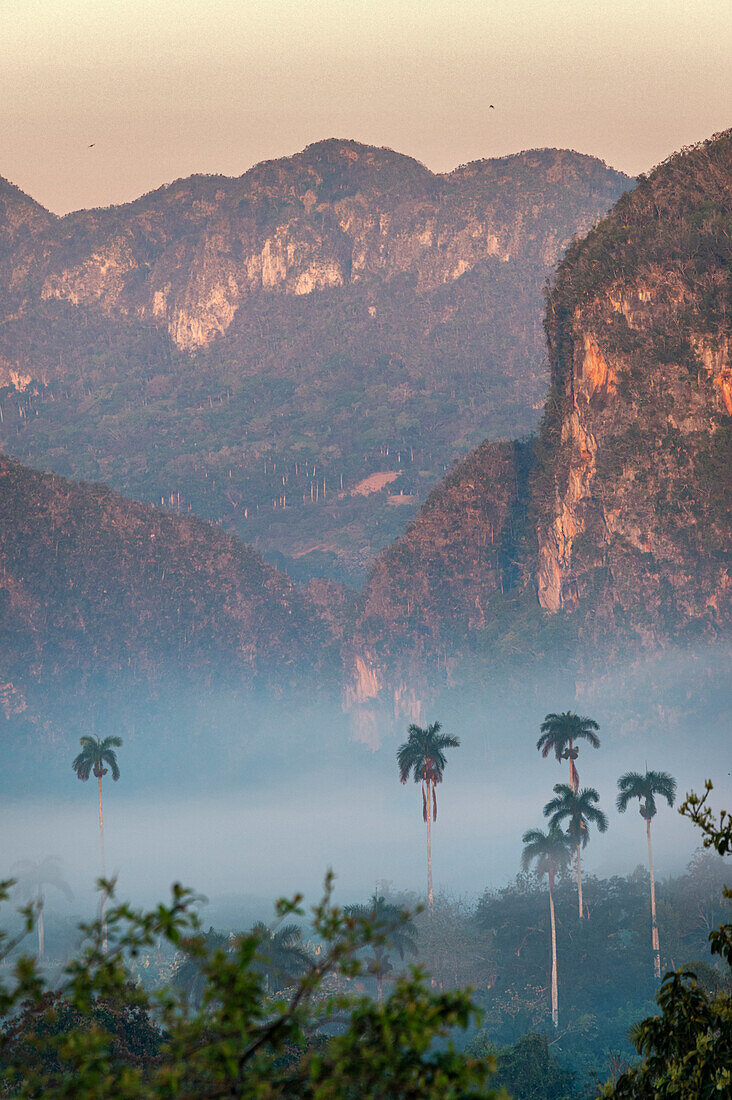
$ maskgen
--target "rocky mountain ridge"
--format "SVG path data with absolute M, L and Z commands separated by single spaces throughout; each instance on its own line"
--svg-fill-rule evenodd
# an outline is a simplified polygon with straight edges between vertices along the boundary
M 631 181 L 594 158 L 563 150 L 537 150 L 463 166 L 438 176 L 407 156 L 350 141 L 328 140 L 291 157 L 258 165 L 238 179 L 198 176 L 174 182 L 127 205 L 54 217 L 7 184 L 3 190 L 6 247 L 0 249 L 0 447 L 24 461 L 76 478 L 104 481 L 138 499 L 170 505 L 171 498 L 201 517 L 220 521 L 263 551 L 285 553 L 282 563 L 298 578 L 323 570 L 356 581 L 375 551 L 389 543 L 451 463 L 488 435 L 512 434 L 534 428 L 545 390 L 546 360 L 540 323 L 543 281 L 573 237 L 593 225 Z M 380 471 L 400 479 L 397 491 L 353 492 L 365 478 Z

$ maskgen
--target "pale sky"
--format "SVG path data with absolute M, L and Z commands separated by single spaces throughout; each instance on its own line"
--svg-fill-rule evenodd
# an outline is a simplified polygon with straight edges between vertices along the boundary
M 513 0 L 0 0 L 0 173 L 55 212 L 126 201 L 169 181 L 196 172 L 239 175 L 260 160 L 292 154 L 313 141 L 334 136 L 390 147 L 418 158 L 435 171 L 445 171 L 463 162 L 539 146 L 567 147 L 595 155 L 631 175 L 646 170 L 675 150 L 732 125 L 732 3 L 728 0 Z

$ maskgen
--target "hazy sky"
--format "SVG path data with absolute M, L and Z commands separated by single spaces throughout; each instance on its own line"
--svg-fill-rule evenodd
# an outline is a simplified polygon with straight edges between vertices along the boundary
M 0 172 L 54 211 L 124 201 L 175 178 L 199 171 L 239 175 L 259 160 L 288 154 L 326 136 L 350 137 L 412 154 L 437 171 L 466 161 L 537 146 L 571 147 L 597 156 L 634 175 L 676 150 L 731 124 L 732 4 L 727 0 L 606 0 L 595 7 L 579 0 L 0 0 Z

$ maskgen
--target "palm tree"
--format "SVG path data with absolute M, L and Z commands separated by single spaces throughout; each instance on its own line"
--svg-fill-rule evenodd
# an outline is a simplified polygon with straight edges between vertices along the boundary
M 433 894 L 431 848 L 431 822 L 437 820 L 437 810 L 436 787 L 442 780 L 446 764 L 445 749 L 459 747 L 460 739 L 440 733 L 441 725 L 436 722 L 424 729 L 412 723 L 408 728 L 408 740 L 400 746 L 397 752 L 400 780 L 404 785 L 412 772 L 415 782 L 422 784 L 423 817 L 427 827 L 428 903 L 429 912 L 433 913 Z
M 115 736 L 106 737 L 103 741 L 98 737 L 83 736 L 80 741 L 82 750 L 73 761 L 72 766 L 79 779 L 86 782 L 92 772 L 98 780 L 98 805 L 102 869 L 104 873 L 105 866 L 102 791 L 102 778 L 111 769 L 113 781 L 119 781 L 120 771 L 114 750 L 122 745 L 122 739 Z M 103 765 L 109 764 L 109 770 Z
M 542 735 L 537 743 L 537 750 L 541 750 L 542 755 L 545 759 L 553 750 L 557 760 L 568 759 L 570 767 L 570 785 L 576 793 L 579 786 L 579 777 L 575 764 L 578 754 L 578 749 L 575 742 L 585 739 L 593 748 L 599 748 L 600 742 L 595 731 L 599 730 L 598 724 L 592 719 L 568 711 L 560 714 L 553 713 L 547 714 L 540 728 Z
M 227 955 L 232 949 L 232 936 L 216 932 L 211 925 L 208 932 L 200 936 L 201 954 L 189 951 L 177 965 L 173 975 L 171 983 L 174 988 L 180 989 L 185 1002 L 194 1007 L 200 1006 L 207 981 L 207 975 L 204 968 L 217 952 L 222 951 Z
M 369 926 L 378 938 L 371 943 L 373 957 L 369 962 L 369 972 L 376 977 L 378 1004 L 383 1002 L 383 977 L 392 970 L 388 957 L 391 950 L 396 950 L 402 961 L 406 953 L 417 954 L 417 949 L 415 940 L 417 933 L 412 921 L 400 907 L 386 901 L 384 897 L 375 892 L 368 904 L 351 905 L 344 908 L 347 915 Z
M 646 822 L 650 878 L 652 930 L 652 947 L 654 955 L 654 971 L 656 979 L 660 979 L 660 948 L 656 914 L 655 887 L 651 838 L 651 822 L 657 811 L 655 796 L 658 795 L 666 799 L 671 808 L 674 804 L 676 789 L 676 781 L 669 773 L 646 770 L 645 774 L 630 772 L 620 777 L 618 781 L 619 792 L 617 799 L 617 808 L 620 813 L 625 811 L 631 799 L 638 798 L 640 803 L 639 810 L 641 816 Z
M 84 736 L 80 740 L 82 750 L 73 761 L 72 766 L 79 779 L 86 782 L 92 772 L 98 780 L 98 804 L 102 873 L 103 877 L 106 875 L 104 841 L 102 795 L 102 778 L 111 770 L 113 780 L 118 782 L 120 771 L 114 750 L 122 745 L 122 739 L 116 736 L 110 736 L 101 741 L 99 737 Z M 104 927 L 104 948 L 106 951 L 106 923 L 104 925 L 105 899 L 102 895 L 101 914 Z
M 45 942 L 43 910 L 44 896 L 44 887 L 53 886 L 69 899 L 73 898 L 73 892 L 61 874 L 60 867 L 61 859 L 57 856 L 48 856 L 43 861 L 22 860 L 16 863 L 11 870 L 11 874 L 18 880 L 18 889 L 28 901 L 33 902 L 37 913 L 38 958 L 43 959 Z
M 259 941 L 254 969 L 265 974 L 266 991 L 275 991 L 291 983 L 297 977 L 305 972 L 312 961 L 310 954 L 302 942 L 302 933 L 300 927 L 292 922 L 274 930 L 261 921 L 252 926 L 252 933 L 258 937 Z
M 550 826 L 559 825 L 567 818 L 567 835 L 575 846 L 575 852 L 577 872 L 579 916 L 583 917 L 583 907 L 580 848 L 585 848 L 589 840 L 589 824 L 596 824 L 600 832 L 605 832 L 608 824 L 605 814 L 594 805 L 600 799 L 597 791 L 592 788 L 585 788 L 580 792 L 565 784 L 558 784 L 553 787 L 556 797 L 545 805 L 543 812 L 545 817 L 550 817 Z
M 522 870 L 528 871 L 532 863 L 536 863 L 535 872 L 539 877 L 548 876 L 550 909 L 552 961 L 551 996 L 552 1022 L 557 1029 L 559 1023 L 558 1008 L 558 987 L 555 914 L 553 894 L 556 874 L 569 866 L 571 856 L 569 839 L 559 826 L 553 824 L 547 833 L 537 829 L 527 831 L 523 836 L 522 840 L 525 845 L 521 860 Z

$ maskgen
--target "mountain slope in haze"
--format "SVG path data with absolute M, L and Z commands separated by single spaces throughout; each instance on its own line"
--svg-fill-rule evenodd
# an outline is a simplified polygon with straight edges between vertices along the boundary
M 732 242 L 732 130 L 672 157 L 640 182 L 585 239 L 570 246 L 548 296 L 546 322 L 551 364 L 551 388 L 539 434 L 533 445 L 486 443 L 456 468 L 425 505 L 409 532 L 380 557 L 362 594 L 349 654 L 352 699 L 367 703 L 391 695 L 398 709 L 420 713 L 404 688 L 419 682 L 427 697 L 478 658 L 486 669 L 508 661 L 518 668 L 543 656 L 549 664 L 572 660 L 583 675 L 602 669 L 608 658 L 718 640 L 729 633 L 730 452 L 732 404 L 730 263 Z M 524 449 L 525 473 L 517 477 L 516 456 Z
M 316 143 L 296 156 L 258 165 L 239 179 L 195 176 L 163 188 L 124 206 L 54 218 L 18 191 L 4 213 L 12 246 L 0 251 L 0 283 L 4 304 L 0 327 L 0 447 L 19 458 L 70 476 L 103 481 L 135 497 L 222 522 L 303 579 L 317 573 L 356 580 L 377 550 L 390 543 L 448 467 L 483 438 L 532 430 L 546 390 L 546 358 L 540 324 L 543 282 L 572 238 L 590 228 L 632 182 L 595 159 L 569 151 L 541 150 L 466 165 L 439 176 L 407 156 L 347 140 Z
M 278 692 L 316 674 L 324 685 L 334 673 L 329 637 L 313 607 L 291 582 L 236 539 L 193 518 L 173 516 L 123 498 L 104 487 L 71 483 L 57 476 L 39 473 L 0 456 L 0 702 L 7 716 L 47 724 L 53 714 L 86 714 L 87 731 L 93 699 L 137 704 L 178 682 L 196 690 L 231 687 L 244 693 L 257 688 Z

